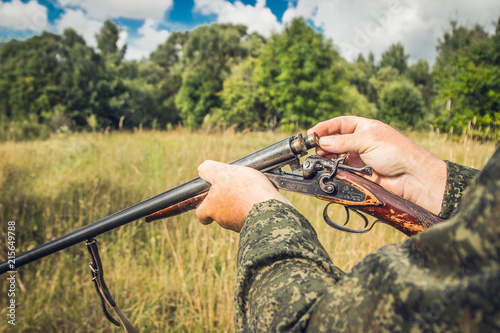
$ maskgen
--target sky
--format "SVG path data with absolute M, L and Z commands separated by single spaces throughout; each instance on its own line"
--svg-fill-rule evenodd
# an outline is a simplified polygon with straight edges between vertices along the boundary
M 295 17 L 304 17 L 317 29 L 333 41 L 343 57 L 352 62 L 361 52 L 365 57 L 371 50 L 378 61 L 383 52 L 392 44 L 401 42 L 410 57 L 410 64 L 423 57 L 432 64 L 435 58 L 437 41 L 449 27 L 449 22 L 453 19 L 466 26 L 481 25 L 490 33 L 494 33 L 494 24 L 500 16 L 500 0 L 313 0 L 33 0 L 0 0 L 0 39 L 8 40 L 12 38 L 23 39 L 45 31 L 59 33 L 69 26 L 83 36 L 88 45 L 96 46 L 95 35 L 108 17 L 121 27 L 119 45 L 128 44 L 126 58 L 139 60 L 147 56 L 166 40 L 172 31 L 190 30 L 202 24 L 219 23 L 246 24 L 249 32 L 258 32 L 266 37 L 282 31 L 285 25 Z

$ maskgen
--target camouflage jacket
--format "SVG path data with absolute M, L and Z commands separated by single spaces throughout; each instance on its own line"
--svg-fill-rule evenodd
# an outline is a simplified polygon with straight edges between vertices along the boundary
M 500 222 L 500 148 L 476 178 L 476 171 L 448 162 L 448 180 L 441 215 L 447 217 L 454 214 L 452 218 L 400 243 L 388 245 L 367 256 L 349 272 L 345 273 L 335 266 L 318 240 L 316 232 L 305 218 L 291 207 L 277 201 L 269 201 L 255 205 L 247 217 L 240 238 L 235 302 L 238 331 L 272 332 L 329 331 L 369 332 L 476 331 L 500 331 Z M 459 200 L 465 187 L 469 187 L 464 196 Z

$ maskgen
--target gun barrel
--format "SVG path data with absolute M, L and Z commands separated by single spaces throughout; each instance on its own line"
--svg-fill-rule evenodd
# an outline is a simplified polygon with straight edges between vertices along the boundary
M 85 241 L 105 232 L 121 226 L 198 195 L 209 190 L 210 184 L 198 177 L 151 198 L 78 229 L 17 256 L 15 260 L 15 268 L 19 267 L 64 249 L 77 243 Z M 231 164 L 251 167 L 264 172 L 287 164 L 306 154 L 310 144 L 306 144 L 301 134 L 285 139 L 235 161 Z M 9 266 L 9 261 L 0 263 L 0 275 L 12 269 Z

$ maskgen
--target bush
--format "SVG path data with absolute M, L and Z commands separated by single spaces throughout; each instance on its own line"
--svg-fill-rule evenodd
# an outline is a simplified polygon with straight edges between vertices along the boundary
M 0 128 L 0 141 L 19 141 L 40 139 L 44 140 L 49 138 L 50 132 L 47 126 L 43 124 L 40 124 L 35 121 L 31 120 L 25 120 L 21 121 L 12 121 L 8 123 L 4 123 Z
M 378 116 L 379 119 L 393 126 L 403 128 L 410 127 L 414 128 L 424 124 L 423 123 L 425 116 L 424 102 L 420 91 L 410 83 L 405 81 L 396 81 L 387 85 L 382 91 L 380 99 L 380 108 Z
M 347 86 L 344 90 L 345 102 L 346 114 L 354 115 L 369 118 L 377 118 L 377 108 L 375 104 L 369 102 L 366 96 L 360 94 L 355 86 Z

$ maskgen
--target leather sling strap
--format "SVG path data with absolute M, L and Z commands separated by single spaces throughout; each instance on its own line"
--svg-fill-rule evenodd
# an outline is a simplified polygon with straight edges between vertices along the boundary
M 116 304 L 111 295 L 104 280 L 102 263 L 99 255 L 97 243 L 96 239 L 90 239 L 86 244 L 88 250 L 91 256 L 92 261 L 89 265 L 96 290 L 100 298 L 103 311 L 107 319 L 115 325 L 118 326 L 123 326 L 125 332 L 132 333 L 138 333 L 134 326 L 127 319 Z M 117 316 L 119 321 L 112 317 L 106 308 L 109 307 Z

